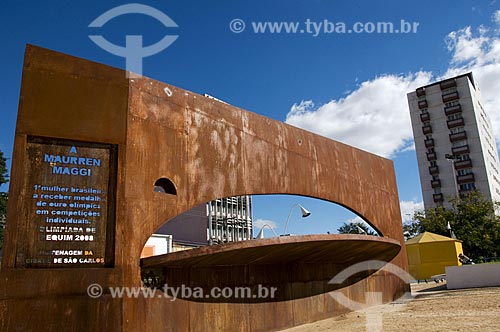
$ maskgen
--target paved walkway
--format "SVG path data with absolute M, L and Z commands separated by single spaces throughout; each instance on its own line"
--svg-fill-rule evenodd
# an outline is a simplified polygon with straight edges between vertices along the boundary
M 337 317 L 284 330 L 288 332 L 365 331 L 429 332 L 440 331 L 500 331 L 500 287 L 460 290 L 447 290 L 445 284 L 428 283 L 430 284 L 412 284 L 412 294 L 414 298 L 406 302 L 400 301 L 396 303 L 379 306 L 362 311 L 351 313 Z M 367 317 L 369 323 L 367 328 Z

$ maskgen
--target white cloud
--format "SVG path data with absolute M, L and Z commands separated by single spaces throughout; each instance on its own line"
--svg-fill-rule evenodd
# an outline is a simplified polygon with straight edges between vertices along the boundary
M 358 216 L 355 217 L 347 220 L 346 223 L 359 223 L 366 224 L 371 227 L 371 226 L 366 223 L 365 220 Z
M 379 234 L 371 225 L 362 218 L 358 216 L 357 215 L 356 217 L 349 219 L 344 223 L 348 224 L 352 223 L 353 224 L 359 224 L 364 225 L 369 232 L 373 232 L 374 233 Z
M 271 220 L 259 219 L 255 219 L 257 220 L 253 221 L 253 226 L 259 230 L 267 224 L 267 225 L 273 229 L 277 229 L 278 226 L 276 222 Z
M 500 10 L 497 10 L 492 16 L 492 18 L 493 22 L 494 22 L 499 25 L 500 25 Z
M 466 61 L 477 61 L 483 50 L 484 45 L 488 43 L 488 39 L 483 35 L 478 38 L 472 36 L 471 27 L 466 27 L 466 28 L 456 31 L 449 33 L 445 40 L 449 51 L 453 52 L 451 63 L 462 63 Z
M 482 102 L 491 119 L 498 143 L 500 143 L 500 38 L 497 32 L 500 27 L 500 10 L 493 15 L 492 21 L 499 26 L 489 29 L 482 26 L 474 30 L 469 26 L 450 33 L 444 39 L 450 53 L 450 64 L 446 74 L 440 77 L 434 76 L 431 72 L 423 71 L 401 75 L 387 74 L 361 83 L 357 89 L 349 93 L 343 98 L 333 100 L 325 104 L 317 106 L 310 99 L 293 105 L 286 118 L 287 123 L 345 143 L 385 157 L 393 157 L 398 153 L 413 149 L 413 138 L 406 94 L 418 87 L 438 80 L 472 71 L 482 93 Z
M 411 221 L 415 211 L 422 210 L 424 209 L 424 205 L 422 201 L 418 202 L 414 201 L 400 201 L 400 204 L 401 214 L 403 222 L 406 222 Z
M 415 147 L 414 141 L 412 144 L 401 150 L 401 152 L 414 151 L 415 151 L 416 148 Z
M 477 45 L 482 43 L 482 47 L 478 50 L 474 60 L 457 63 L 453 63 L 443 77 L 449 77 L 468 72 L 473 72 L 474 77 L 480 89 L 482 97 L 482 103 L 492 122 L 493 130 L 496 135 L 497 144 L 500 144 L 500 42 L 500 38 L 496 33 L 482 27 L 469 34 L 470 28 L 457 31 L 453 38 L 456 40 L 467 38 L 471 40 L 471 44 Z M 500 19 L 500 11 L 497 11 L 494 17 Z M 452 48 L 452 52 L 461 51 Z
M 412 145 L 412 133 L 406 97 L 406 93 L 430 82 L 431 74 L 426 72 L 419 72 L 414 74 L 400 75 L 385 75 L 362 83 L 357 90 L 338 100 L 333 100 L 316 108 L 312 101 L 304 101 L 293 105 L 286 119 L 287 123 L 354 146 L 383 156 L 388 157 Z

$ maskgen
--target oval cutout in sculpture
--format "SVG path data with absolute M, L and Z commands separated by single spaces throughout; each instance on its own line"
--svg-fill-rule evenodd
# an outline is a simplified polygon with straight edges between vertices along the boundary
M 344 206 L 331 202 L 319 199 L 297 195 L 285 195 L 275 194 L 273 195 L 253 195 L 252 200 L 254 236 L 260 235 L 266 238 L 284 234 L 297 235 L 322 234 L 355 234 L 377 236 L 384 236 L 376 229 L 362 216 Z M 311 214 L 304 217 L 303 209 Z
M 162 193 L 166 194 L 177 195 L 177 191 L 175 185 L 170 179 L 166 178 L 160 178 L 155 182 L 153 190 L 155 192 Z
M 314 198 L 292 195 L 254 195 L 223 198 L 202 204 L 170 220 L 157 230 L 147 242 L 141 255 L 142 277 L 145 287 L 160 288 L 164 285 L 181 286 L 175 276 L 179 273 L 195 271 L 189 279 L 190 283 L 207 291 L 212 287 L 222 287 L 241 286 L 250 289 L 265 284 L 278 290 L 276 298 L 238 298 L 232 297 L 220 299 L 200 298 L 184 298 L 188 300 L 206 302 L 265 302 L 284 301 L 311 296 L 349 286 L 371 275 L 377 270 L 368 270 L 350 279 L 341 285 L 330 285 L 329 280 L 337 273 L 354 264 L 369 260 L 390 261 L 401 250 L 397 241 L 384 238 L 363 218 L 344 206 Z M 285 290 L 297 283 L 308 283 L 316 285 L 309 290 L 291 293 Z M 228 273 L 235 276 L 230 280 L 225 279 Z
M 142 253 L 141 257 L 153 256 L 179 250 L 226 243 L 250 240 L 256 238 L 266 238 L 286 236 L 334 234 L 384 236 L 366 220 L 351 210 L 338 204 L 319 199 L 296 195 L 247 195 L 223 198 L 199 205 L 166 222 L 150 236 L 161 238 L 162 247 Z M 163 240 L 166 236 L 170 237 L 168 244 Z M 150 238 L 148 245 L 154 246 Z M 159 188 L 162 193 L 164 188 Z

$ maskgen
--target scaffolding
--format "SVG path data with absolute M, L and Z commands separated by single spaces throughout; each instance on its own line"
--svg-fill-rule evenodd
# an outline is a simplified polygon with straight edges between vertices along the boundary
M 244 196 L 236 196 L 214 200 L 207 204 L 208 226 L 208 237 L 210 245 L 231 242 L 247 240 L 252 239 L 252 201 L 251 196 L 246 195 Z

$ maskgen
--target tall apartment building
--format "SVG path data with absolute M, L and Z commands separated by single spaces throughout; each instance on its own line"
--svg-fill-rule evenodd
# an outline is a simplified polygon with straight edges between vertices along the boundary
M 480 92 L 471 72 L 469 73 L 421 87 L 407 95 L 410 112 L 422 190 L 425 209 L 434 208 L 441 205 L 448 205 L 449 199 L 455 197 L 459 194 L 475 189 L 479 190 L 485 197 L 494 201 L 500 201 L 500 168 L 497 149 L 490 121 L 481 103 Z

